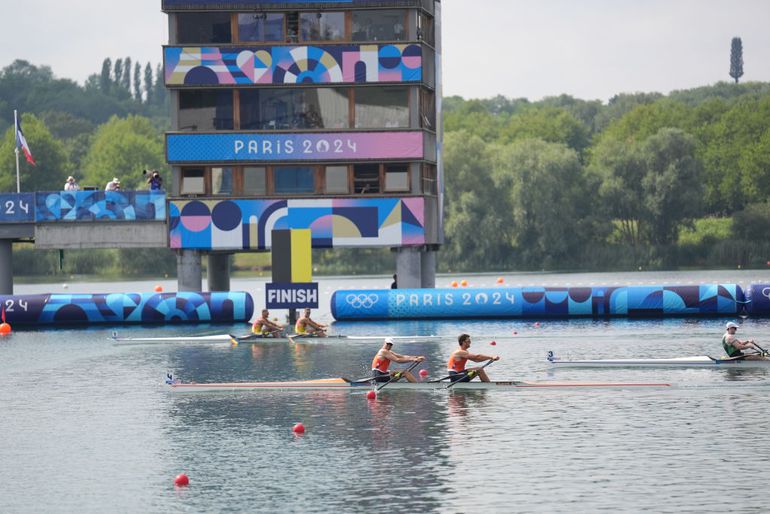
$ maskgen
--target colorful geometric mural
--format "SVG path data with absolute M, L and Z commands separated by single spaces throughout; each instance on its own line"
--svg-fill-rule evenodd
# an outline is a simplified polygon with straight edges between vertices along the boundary
M 39 222 L 63 220 L 70 221 L 118 220 L 164 221 L 166 217 L 166 194 L 162 192 L 140 191 L 58 191 L 35 193 L 35 220 Z
M 90 294 L 53 294 L 0 296 L 0 300 L 6 307 L 6 319 L 10 324 L 33 325 L 105 324 L 146 323 L 219 322 L 228 323 L 249 320 L 253 314 L 254 302 L 249 292 L 223 292 L 134 293 Z
M 424 134 L 418 131 L 405 131 L 401 132 L 381 132 L 301 134 L 248 134 L 240 133 L 218 134 L 166 134 L 167 162 L 172 163 L 274 161 L 290 161 L 352 159 L 422 159 L 424 152 L 423 140 Z
M 329 199 L 263 200 L 193 200 L 189 201 L 173 200 L 169 202 L 169 246 L 176 249 L 226 250 L 255 249 L 263 250 L 271 248 L 271 232 L 275 229 L 311 229 L 313 248 L 390 246 L 392 247 L 425 245 L 424 214 L 424 199 L 417 198 Z
M 241 47 L 164 47 L 165 86 L 214 86 L 270 84 L 331 84 L 399 82 L 420 82 L 422 78 L 422 47 L 416 44 L 283 46 Z
M 334 292 L 331 301 L 332 313 L 336 320 L 435 318 L 536 318 L 607 317 L 619 316 L 638 318 L 673 316 L 706 316 L 735 315 L 745 302 L 743 290 L 736 284 L 704 284 L 691 286 L 666 285 L 662 286 L 576 287 L 542 287 L 467 289 L 348 290 Z

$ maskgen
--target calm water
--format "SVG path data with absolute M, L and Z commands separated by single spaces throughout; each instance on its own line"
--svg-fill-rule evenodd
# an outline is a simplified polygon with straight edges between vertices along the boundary
M 365 375 L 376 342 L 243 345 L 115 345 L 107 339 L 114 327 L 84 330 L 18 331 L 0 342 L 0 512 L 353 512 L 380 510 L 420 512 L 560 512 L 627 511 L 768 512 L 770 505 L 766 490 L 770 475 L 769 388 L 736 387 L 770 378 L 770 370 L 547 370 L 544 357 L 549 349 L 566 358 L 718 354 L 724 319 L 614 321 L 518 321 L 338 323 L 333 330 L 349 334 L 441 334 L 443 341 L 397 345 L 396 351 L 427 356 L 426 368 L 434 378 L 441 374 L 459 331 L 472 333 L 475 351 L 501 354 L 502 360 L 487 368 L 493 379 L 531 379 L 665 381 L 701 387 L 668 391 L 604 391 L 432 392 L 384 391 L 376 401 L 366 401 L 363 392 L 255 392 L 173 395 L 161 386 L 166 370 L 190 381 L 273 380 Z M 505 275 L 507 284 L 606 284 L 770 281 L 770 273 L 741 271 L 664 274 Z M 123 336 L 245 331 L 246 326 L 117 328 Z M 74 292 L 149 291 L 158 281 L 123 283 L 71 283 L 66 290 Z M 319 280 L 324 297 L 339 288 L 389 287 L 388 277 Z M 770 320 L 742 320 L 740 335 L 770 344 Z M 264 280 L 233 280 L 233 287 L 263 296 Z M 63 292 L 62 284 L 17 286 L 16 293 Z M 496 276 L 440 277 L 439 284 L 466 277 L 472 285 L 491 286 Z M 172 478 L 181 471 L 190 475 L 190 488 L 174 489 Z M 304 437 L 292 435 L 291 426 L 300 420 L 308 429 Z M 317 317 L 329 322 L 328 300 L 324 299 Z M 168 291 L 175 288 L 173 281 L 160 281 Z

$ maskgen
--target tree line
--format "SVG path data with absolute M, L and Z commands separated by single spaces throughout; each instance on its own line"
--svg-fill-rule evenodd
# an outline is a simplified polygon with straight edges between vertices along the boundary
M 445 242 L 438 259 L 441 271 L 668 268 L 690 266 L 764 266 L 770 256 L 770 83 L 723 83 L 676 92 L 619 94 L 606 103 L 563 95 L 534 102 L 521 98 L 465 99 L 457 96 L 444 98 Z M 71 173 L 81 184 L 100 187 L 116 175 L 127 189 L 143 187 L 143 168 L 165 169 L 162 134 L 169 126 L 169 108 L 160 67 L 126 58 L 105 59 L 100 73 L 92 74 L 82 86 L 70 80 L 56 78 L 50 68 L 18 60 L 0 72 L 0 191 L 15 191 L 13 108 L 23 113 L 24 130 L 38 164 L 34 169 L 22 161 L 22 191 L 58 190 Z M 320 270 L 343 273 L 392 270 L 392 255 L 386 250 L 335 250 L 313 256 Z

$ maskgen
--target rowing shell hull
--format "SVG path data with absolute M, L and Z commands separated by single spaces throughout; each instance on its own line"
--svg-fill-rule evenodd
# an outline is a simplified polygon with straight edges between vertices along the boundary
M 755 360 L 739 359 L 720 359 L 707 356 L 684 357 L 659 359 L 608 359 L 586 360 L 561 360 L 557 358 L 547 361 L 555 368 L 659 368 L 727 368 L 736 369 L 759 368 L 770 368 L 770 359 Z
M 111 337 L 113 341 L 123 344 L 134 344 L 157 343 L 171 344 L 176 343 L 182 344 L 209 343 L 232 343 L 234 339 L 239 343 L 271 343 L 290 342 L 289 337 L 266 337 L 255 335 L 234 336 L 230 334 L 215 334 L 200 336 L 169 336 L 147 337 Z M 418 335 L 408 336 L 357 336 L 331 335 L 324 337 L 301 335 L 292 335 L 291 339 L 296 342 L 320 342 L 343 341 L 382 341 L 386 337 L 402 342 L 408 342 L 427 341 L 443 339 L 445 337 L 436 335 L 422 336 Z
M 359 391 L 373 388 L 372 384 L 365 382 L 349 382 L 341 378 L 290 382 L 247 382 L 225 383 L 174 383 L 169 386 L 173 392 L 209 392 L 224 391 L 228 392 L 245 391 L 288 391 L 297 390 L 328 391 L 332 390 L 347 391 Z M 639 383 L 605 382 L 513 381 L 508 382 L 500 381 L 496 382 L 461 382 L 452 386 L 450 390 L 492 390 L 505 391 L 535 389 L 559 389 L 563 390 L 576 389 L 611 389 L 670 388 L 672 384 L 666 383 Z M 400 382 L 389 383 L 383 390 L 441 391 L 447 388 L 448 382 L 422 382 L 418 383 Z

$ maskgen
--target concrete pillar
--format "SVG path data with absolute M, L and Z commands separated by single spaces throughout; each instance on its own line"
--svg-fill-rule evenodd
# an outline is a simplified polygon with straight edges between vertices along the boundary
M 226 253 L 209 253 L 207 260 L 207 279 L 209 291 L 230 291 L 230 254 Z
M 8 239 L 0 239 L 0 294 L 9 295 L 13 295 L 13 267 L 12 244 L 12 240 Z
M 177 253 L 177 271 L 178 291 L 202 291 L 202 278 L 201 257 L 199 252 L 195 250 L 179 250 Z
M 435 288 L 436 270 L 436 251 L 432 249 L 426 248 L 421 253 L 421 288 Z
M 421 253 L 420 248 L 408 247 L 396 248 L 396 268 L 398 287 L 400 289 L 417 288 L 421 288 Z

